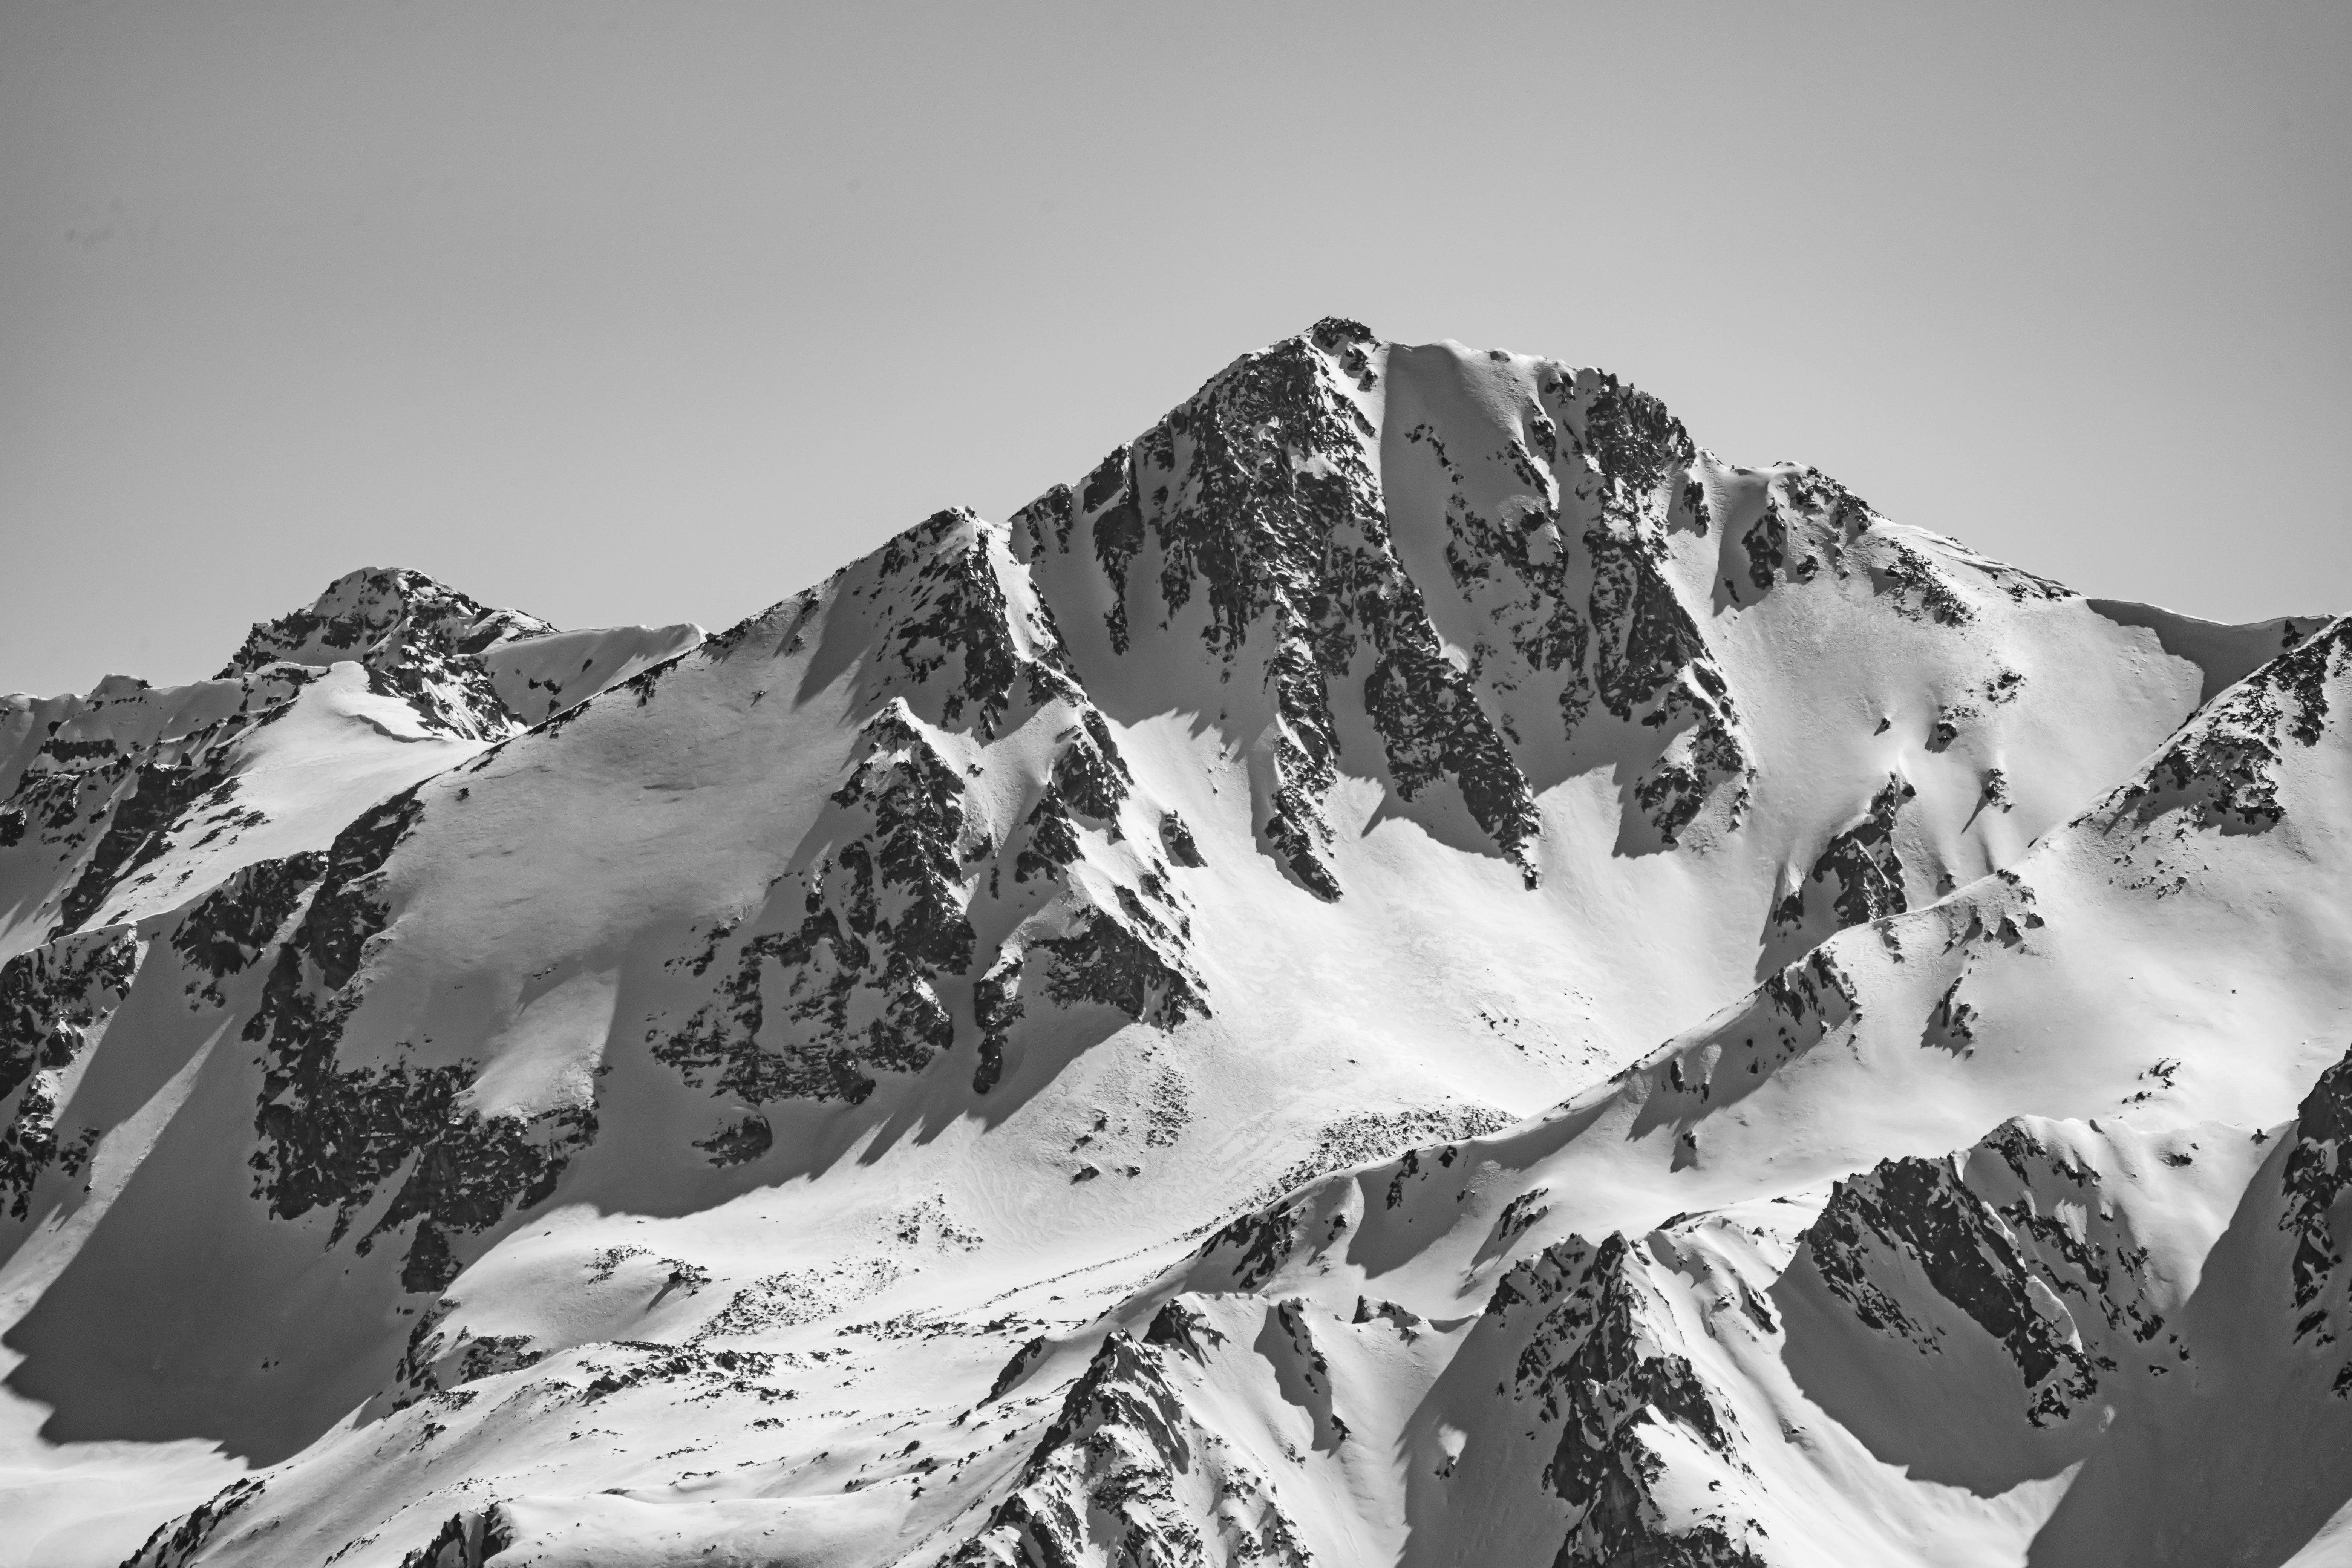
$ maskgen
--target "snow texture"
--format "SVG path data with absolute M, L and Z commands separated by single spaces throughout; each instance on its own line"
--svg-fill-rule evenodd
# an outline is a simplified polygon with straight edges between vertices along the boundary
M 561 630 L 403 570 L 360 570 L 247 637 L 212 680 L 0 703 L 0 1565 L 1276 1565 L 2313 1564 L 2352 1560 L 2352 622 L 2301 616 L 2236 628 L 2076 593 L 1887 518 L 1817 469 L 1720 460 L 1656 400 L 1605 372 L 1325 322 L 1225 367 L 1178 409 L 1001 523 L 951 509 L 736 626 Z

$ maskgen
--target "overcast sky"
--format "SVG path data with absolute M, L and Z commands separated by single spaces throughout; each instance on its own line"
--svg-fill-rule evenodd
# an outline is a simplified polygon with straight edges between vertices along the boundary
M 108 670 L 175 682 L 212 673 L 254 620 L 285 612 L 355 564 L 405 564 L 565 625 L 739 619 L 952 502 L 996 517 L 1090 465 L 1241 353 L 1339 312 L 1397 340 L 1457 339 L 1604 366 L 1664 396 L 1701 442 L 1735 461 L 1814 461 L 1879 508 L 2081 588 L 2227 619 L 2352 608 L 2352 5 L 800 5 L 551 1 L 0 4 L 0 689 L 83 689 Z

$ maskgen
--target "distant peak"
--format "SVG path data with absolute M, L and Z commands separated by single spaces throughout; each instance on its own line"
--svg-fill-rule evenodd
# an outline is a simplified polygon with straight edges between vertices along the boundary
M 362 567 L 334 580 L 310 605 L 254 626 L 247 639 L 219 673 L 221 679 L 234 678 L 278 661 L 320 667 L 349 659 L 365 662 L 419 645 L 430 644 L 436 652 L 478 655 L 501 643 L 546 634 L 557 628 L 540 618 L 509 609 L 493 609 L 422 573 L 404 568 Z

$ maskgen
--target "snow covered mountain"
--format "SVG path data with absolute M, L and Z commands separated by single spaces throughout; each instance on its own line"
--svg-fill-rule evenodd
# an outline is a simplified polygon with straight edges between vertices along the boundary
M 1000 524 L 949 510 L 740 626 L 562 632 L 404 572 L 358 572 L 249 637 L 215 680 L 161 690 L 133 680 L 0 708 L 0 1563 L 433 1564 L 2171 1563 L 2352 1562 L 2352 1341 L 2338 1152 L 2352 1131 L 2350 623 L 2302 617 L 2232 628 L 2075 593 L 1886 518 L 1816 469 L 1724 463 L 1650 397 L 1602 373 L 1324 323 L 1232 365 L 1150 430 Z

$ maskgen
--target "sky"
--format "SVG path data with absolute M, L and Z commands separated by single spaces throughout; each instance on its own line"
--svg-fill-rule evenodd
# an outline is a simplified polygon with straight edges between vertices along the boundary
M 952 503 L 995 517 L 1086 469 L 1240 354 L 1339 313 L 1395 341 L 1457 340 L 1604 367 L 1664 397 L 1701 443 L 1735 462 L 1811 461 L 1894 517 L 2080 587 L 2225 620 L 2352 609 L 2352 5 L 751 5 L 688 0 L 6 2 L 0 5 L 0 689 L 80 690 L 114 670 L 168 683 L 213 674 L 253 621 L 284 614 L 356 565 L 406 565 L 564 626 L 739 620 Z

